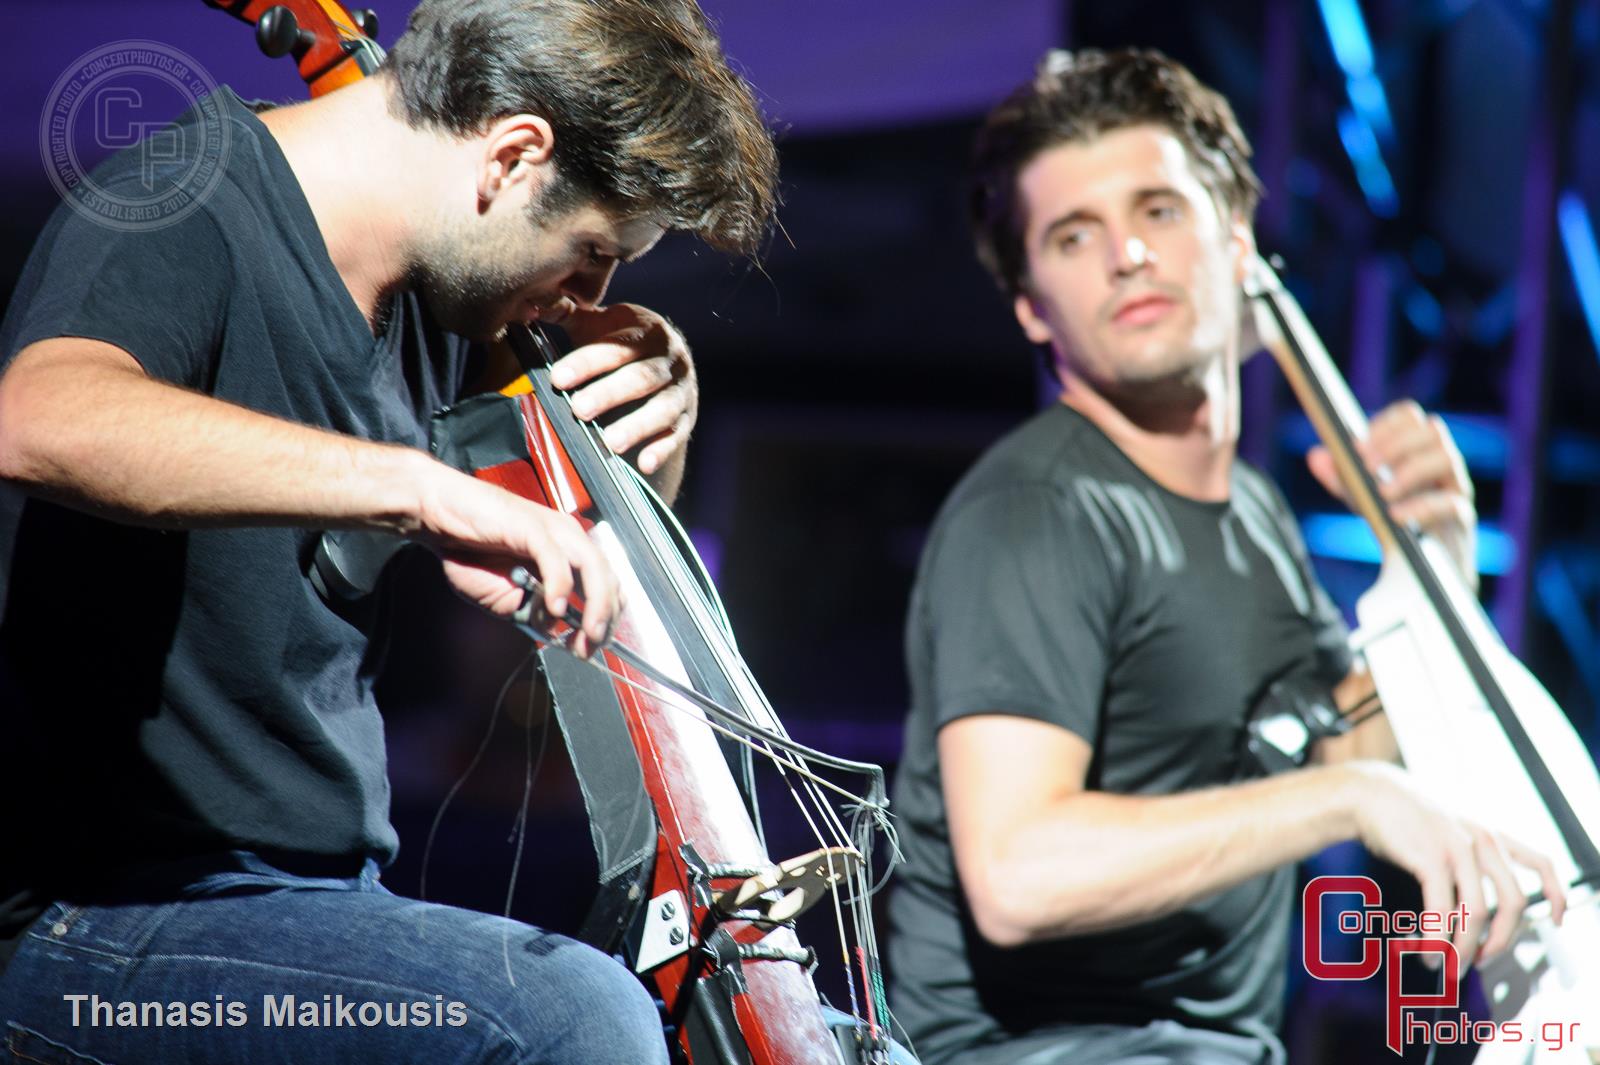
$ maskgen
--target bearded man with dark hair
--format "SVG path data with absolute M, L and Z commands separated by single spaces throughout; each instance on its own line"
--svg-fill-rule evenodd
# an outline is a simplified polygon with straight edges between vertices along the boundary
M 988 116 L 975 147 L 970 219 L 978 252 L 1063 387 L 1056 402 L 997 443 L 962 480 L 934 523 L 919 569 L 906 630 L 913 703 L 895 799 L 906 860 L 890 904 L 892 1001 L 924 1063 L 974 1065 L 1268 1065 L 1284 1060 L 1279 1036 L 1295 862 L 1337 841 L 1357 839 L 1419 878 L 1430 909 L 1469 908 L 1455 945 L 1465 959 L 1508 946 L 1523 908 L 1510 861 L 1537 866 L 1559 908 L 1561 891 L 1548 860 L 1434 805 L 1395 764 L 1395 741 L 1382 714 L 1317 744 L 1306 767 L 1258 780 L 1240 763 L 1248 711 L 1275 681 L 1312 686 L 1348 709 L 1373 694 L 1338 613 L 1316 580 L 1290 510 L 1269 479 L 1237 458 L 1242 284 L 1255 252 L 1250 220 L 1260 189 L 1229 104 L 1174 61 L 1151 51 L 1049 53 L 1032 79 Z M 1389 472 L 1385 492 L 1394 517 L 1439 536 L 1474 583 L 1472 485 L 1445 428 L 1409 403 L 1376 414 L 1365 458 Z M 1318 448 L 1308 457 L 1313 473 L 1337 492 L 1330 456 Z M 1484 884 L 1493 883 L 1502 905 L 1490 924 Z
M 552 372 L 582 418 L 609 416 L 604 438 L 672 496 L 698 404 L 686 342 L 659 314 L 602 300 L 617 265 L 643 256 L 668 228 L 690 230 L 721 249 L 753 253 L 772 221 L 776 154 L 748 86 L 732 72 L 700 9 L 686 0 L 425 0 L 377 75 L 306 104 L 254 112 L 225 88 L 177 121 L 167 140 L 187 153 L 149 168 L 135 149 L 109 160 L 92 179 L 110 193 L 154 180 L 196 207 L 159 225 L 113 227 L 65 203 L 40 236 L 0 329 L 0 692 L 7 766 L 0 778 L 0 1025 L 17 1060 L 664 1063 L 663 1030 L 647 993 L 621 966 L 584 945 L 519 923 L 391 896 L 377 878 L 395 852 L 381 719 L 372 694 L 386 629 L 375 601 L 328 603 L 313 589 L 312 560 L 321 530 L 366 528 L 431 546 L 457 592 L 495 613 L 511 613 L 524 596 L 509 574 L 519 563 L 537 570 L 552 613 L 580 588 L 586 601 L 581 642 L 602 639 L 617 605 L 615 576 L 574 520 L 437 462 L 425 451 L 427 417 L 497 371 L 508 324 L 559 321 L 577 345 Z M 228 134 L 221 181 L 199 190 L 184 186 L 210 141 L 196 127 L 220 116 Z M 67 678 L 55 670 L 67 649 L 90 664 Z

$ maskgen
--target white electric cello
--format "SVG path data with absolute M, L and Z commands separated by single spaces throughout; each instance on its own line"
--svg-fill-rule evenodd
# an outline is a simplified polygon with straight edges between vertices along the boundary
M 1378 580 L 1357 602 L 1358 629 L 1352 641 L 1362 649 L 1408 771 L 1434 796 L 1461 815 L 1535 847 L 1551 858 L 1568 892 L 1568 911 L 1561 926 L 1555 926 L 1535 873 L 1518 868 L 1519 881 L 1532 900 L 1514 948 L 1479 967 L 1496 1024 L 1515 1021 L 1528 1037 L 1522 1043 L 1492 1042 L 1478 1054 L 1479 1065 L 1515 1062 L 1600 1062 L 1600 775 L 1583 741 L 1552 697 L 1506 647 L 1442 545 L 1430 535 L 1394 522 L 1355 446 L 1367 433 L 1367 419 L 1302 312 L 1270 266 L 1257 257 L 1244 284 L 1258 336 L 1285 374 L 1333 459 L 1354 509 L 1370 524 L 1384 551 Z M 1562 1040 L 1540 1039 L 1545 1024 L 1562 1024 Z

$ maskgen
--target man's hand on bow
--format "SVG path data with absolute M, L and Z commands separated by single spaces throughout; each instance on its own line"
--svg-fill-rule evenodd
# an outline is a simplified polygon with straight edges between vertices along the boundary
M 572 311 L 561 324 L 576 345 L 552 369 L 552 382 L 559 388 L 572 390 L 572 408 L 578 417 L 587 421 L 602 420 L 605 442 L 616 453 L 630 456 L 668 502 L 676 495 L 682 475 L 687 443 L 698 413 L 698 384 L 688 346 L 679 331 L 661 315 L 635 304 L 619 303 L 604 308 Z
M 1477 589 L 1475 492 L 1462 456 L 1442 418 L 1427 414 L 1415 401 L 1400 401 L 1385 408 L 1371 419 L 1369 437 L 1359 445 L 1363 460 L 1374 475 L 1392 516 L 1400 524 L 1414 523 L 1437 538 L 1450 553 L 1471 589 Z M 1309 452 L 1306 463 L 1315 477 L 1331 494 L 1348 503 L 1348 495 L 1339 479 L 1331 454 L 1320 444 Z
M 606 639 L 621 606 L 621 592 L 613 569 L 576 519 L 423 457 L 424 468 L 414 482 L 420 489 L 414 528 L 407 529 L 412 538 L 430 545 L 442 559 L 445 576 L 460 596 L 495 614 L 509 616 L 521 605 L 526 593 L 510 576 L 517 567 L 531 565 L 542 585 L 545 612 L 558 619 L 566 614 L 569 596 L 583 596 L 583 629 L 572 649 L 584 658 Z

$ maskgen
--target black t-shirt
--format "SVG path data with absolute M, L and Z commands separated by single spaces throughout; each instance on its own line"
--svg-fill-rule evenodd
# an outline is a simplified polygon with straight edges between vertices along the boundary
M 319 599 L 306 575 L 318 532 L 299 528 L 133 528 L 31 498 L 0 484 L 0 837 L 0 942 L 13 937 L 46 899 L 92 892 L 119 867 L 228 849 L 247 849 L 310 868 L 357 868 L 368 855 L 387 862 L 398 844 L 390 824 L 383 726 L 371 691 L 382 648 L 380 597 L 338 612 Z M 427 415 L 455 398 L 467 370 L 467 344 L 430 323 L 411 292 L 394 297 L 382 337 L 376 338 L 337 274 L 309 205 L 274 137 L 226 88 L 217 94 L 230 134 L 223 178 L 198 210 L 161 229 L 118 230 L 59 206 L 30 257 L 0 332 L 0 367 L 33 341 L 65 335 L 104 340 L 130 352 L 151 376 L 283 418 L 360 437 L 423 447 Z M 147 196 L 148 162 L 135 149 L 110 160 L 93 177 L 102 188 Z M 200 151 L 215 143 L 195 134 L 193 111 L 164 142 Z M 180 155 L 154 170 L 154 181 L 176 180 L 194 161 Z M 351 182 L 383 180 L 383 174 L 351 173 Z M 115 411 L 85 411 L 84 418 L 115 417 Z
M 1054 1026 L 1101 1023 L 1140 1024 L 1159 1019 L 1250 1035 L 1274 1045 L 1283 987 L 1292 869 L 1282 869 L 1206 898 L 1172 915 L 1126 929 L 1001 950 L 978 934 L 957 883 L 940 783 L 936 735 L 942 725 L 967 715 L 998 712 L 1046 721 L 1081 736 L 1093 749 L 1086 787 L 1116 794 L 1168 795 L 1236 780 L 1240 732 L 1248 709 L 1271 680 L 1294 673 L 1333 682 L 1349 669 L 1346 627 L 1313 577 L 1293 517 L 1270 481 L 1236 462 L 1227 503 L 1184 499 L 1156 485 L 1083 415 L 1057 403 L 998 443 L 965 478 L 938 516 L 922 560 L 908 620 L 907 650 L 913 701 L 895 799 L 906 857 L 892 897 L 890 950 L 896 1010 L 927 1065 L 959 1060 L 959 1051 Z

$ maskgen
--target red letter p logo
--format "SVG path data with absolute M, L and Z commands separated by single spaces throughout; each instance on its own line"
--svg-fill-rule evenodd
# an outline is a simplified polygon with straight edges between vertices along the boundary
M 1418 1008 L 1455 1007 L 1458 1003 L 1459 957 L 1450 940 L 1435 938 L 1389 939 L 1386 982 L 1387 994 L 1387 1045 L 1397 1054 L 1403 1054 L 1402 1030 L 1405 1010 Z M 1401 991 L 1401 962 L 1404 954 L 1413 952 L 1443 954 L 1442 989 L 1438 994 L 1408 995 Z

